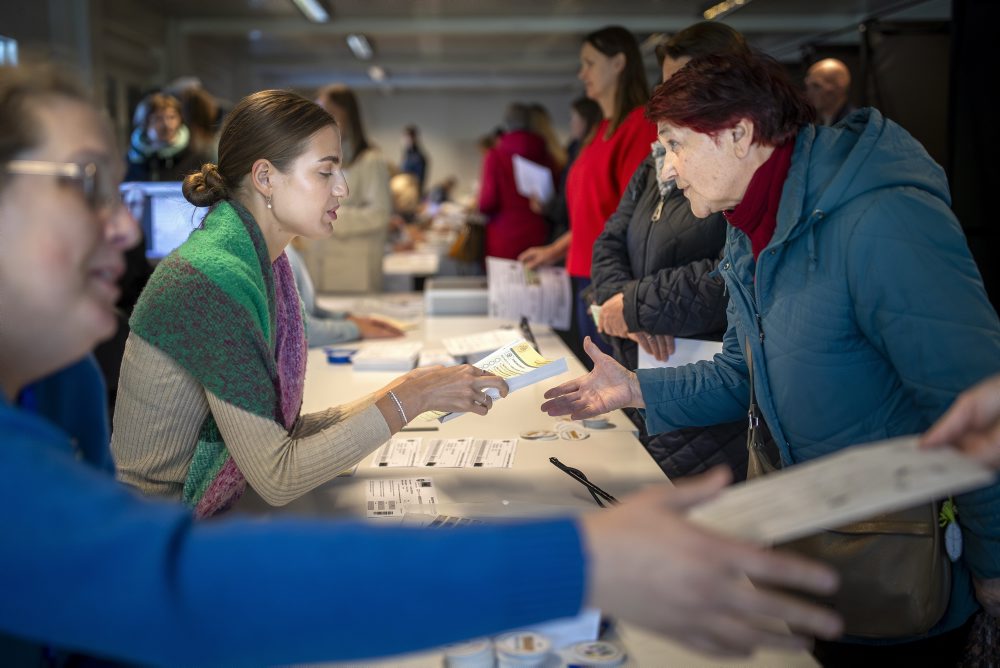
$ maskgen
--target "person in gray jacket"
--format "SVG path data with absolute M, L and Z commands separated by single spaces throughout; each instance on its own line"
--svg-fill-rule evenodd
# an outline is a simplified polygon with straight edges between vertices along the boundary
M 728 300 L 723 279 L 716 273 L 725 241 L 726 221 L 718 212 L 703 220 L 696 219 L 681 191 L 658 179 L 665 149 L 655 141 L 651 154 L 636 170 L 621 201 L 594 246 L 592 268 L 595 301 L 602 306 L 599 329 L 610 341 L 615 359 L 631 370 L 638 366 L 638 345 L 662 361 L 672 353 L 674 336 L 721 341 L 726 328 L 726 308 Z M 633 408 L 625 411 L 640 430 L 640 440 L 670 478 L 698 473 L 721 463 L 731 466 L 736 480 L 744 479 L 746 470 L 745 421 L 702 427 L 687 428 L 655 435 L 647 435 L 643 418 Z M 743 35 L 723 23 L 704 22 L 688 27 L 657 48 L 664 81 L 693 58 L 708 54 L 747 50 Z

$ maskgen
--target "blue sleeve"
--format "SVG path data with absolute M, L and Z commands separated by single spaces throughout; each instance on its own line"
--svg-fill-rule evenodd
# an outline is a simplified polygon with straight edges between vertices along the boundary
M 307 312 L 305 325 L 308 343 L 308 347 L 316 347 L 351 341 L 360 340 L 360 331 L 357 325 L 353 322 L 345 319 L 322 317 Z
M 723 351 L 710 360 L 673 368 L 641 369 L 636 371 L 645 405 L 647 430 L 651 434 L 695 426 L 709 426 L 745 418 L 749 402 L 748 372 L 732 316 L 723 341 Z M 731 303 L 728 310 L 734 309 Z
M 372 523 L 234 519 L 194 523 L 189 513 L 179 506 L 137 498 L 104 474 L 94 471 L 53 447 L 53 430 L 5 424 L 0 404 L 0 507 L 0 531 L 6 537 L 0 558 L 0 631 L 31 641 L 139 663 L 163 665 L 265 665 L 386 655 L 427 647 L 577 613 L 583 601 L 585 564 L 578 529 L 570 519 L 446 530 L 380 528 Z
M 107 472 L 114 472 L 114 465 L 109 446 L 108 410 L 106 400 L 107 393 L 104 378 L 96 361 L 91 354 L 78 362 L 55 373 L 31 385 L 29 390 L 35 394 L 35 405 L 32 410 L 56 425 L 74 439 L 77 448 L 84 460 L 94 467 Z M 65 397 L 72 397 L 73 401 L 66 401 Z
M 862 216 L 851 238 L 848 256 L 848 273 L 857 322 L 867 338 L 892 363 L 907 394 L 921 412 L 927 427 L 942 415 L 961 391 L 1000 370 L 1000 324 L 990 303 L 960 227 L 952 212 L 943 202 L 915 189 L 892 190 L 892 198 L 878 198 Z M 965 560 L 974 574 L 981 578 L 1000 578 L 1000 483 L 956 498 L 959 519 L 965 539 Z

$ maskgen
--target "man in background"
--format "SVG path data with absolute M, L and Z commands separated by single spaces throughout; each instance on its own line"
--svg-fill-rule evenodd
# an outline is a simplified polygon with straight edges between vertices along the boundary
M 851 79 L 850 71 L 842 61 L 832 58 L 827 58 L 817 62 L 810 67 L 805 78 L 806 96 L 817 112 L 817 124 L 828 126 L 836 124 L 855 108 L 848 101 Z

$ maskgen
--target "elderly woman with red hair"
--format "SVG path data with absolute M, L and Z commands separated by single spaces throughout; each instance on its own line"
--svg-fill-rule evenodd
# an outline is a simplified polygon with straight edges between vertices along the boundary
M 746 415 L 752 381 L 757 401 L 785 466 L 831 453 L 848 446 L 927 430 L 964 388 L 1000 370 L 1000 327 L 951 205 L 945 174 L 917 141 L 874 109 L 859 109 L 834 128 L 813 126 L 813 111 L 778 63 L 760 54 L 748 53 L 695 59 L 658 88 L 647 107 L 647 116 L 658 124 L 658 138 L 667 150 L 662 178 L 674 180 L 699 218 L 722 211 L 729 225 L 721 273 L 730 296 L 724 351 L 713 360 L 677 368 L 628 371 L 587 343 L 596 367 L 591 373 L 550 390 L 542 409 L 553 415 L 591 416 L 626 406 L 645 408 L 649 433 L 736 420 Z M 953 567 L 949 607 L 936 625 L 917 636 L 882 638 L 876 646 L 856 637 L 817 647 L 817 657 L 832 664 L 859 659 L 879 659 L 883 665 L 934 660 L 936 665 L 949 665 L 960 655 L 980 603 L 995 617 L 1000 611 L 1000 484 L 955 497 L 965 549 Z

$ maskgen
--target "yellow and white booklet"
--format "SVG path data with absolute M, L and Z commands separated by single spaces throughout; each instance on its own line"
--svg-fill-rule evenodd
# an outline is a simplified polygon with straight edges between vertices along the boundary
M 518 339 L 505 345 L 474 364 L 476 367 L 504 378 L 511 392 L 566 372 L 567 366 L 565 358 L 552 360 L 542 357 L 525 339 Z M 460 412 L 437 412 L 423 413 L 421 419 L 435 419 L 444 422 L 464 414 Z M 494 400 L 499 399 L 499 395 L 488 392 Z

